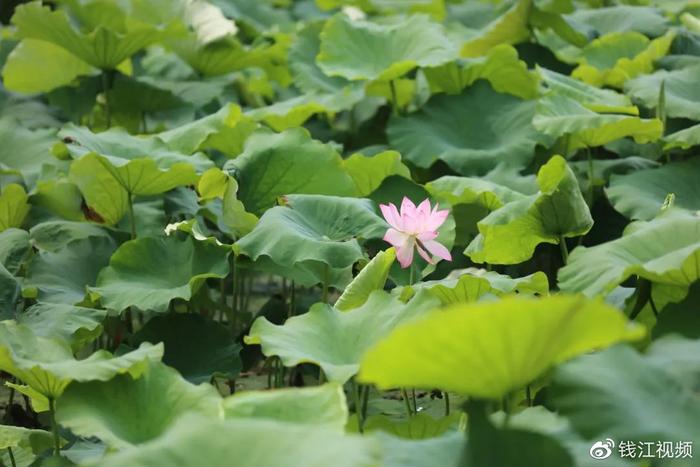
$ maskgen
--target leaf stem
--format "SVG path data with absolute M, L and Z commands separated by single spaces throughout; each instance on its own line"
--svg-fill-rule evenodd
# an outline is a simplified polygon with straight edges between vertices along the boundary
M 394 115 L 399 116 L 401 113 L 399 107 L 398 99 L 397 95 L 397 91 L 396 87 L 395 80 L 390 80 L 389 83 L 392 99 L 392 103 L 393 111 Z
M 134 240 L 136 237 L 136 228 L 134 211 L 133 204 L 133 196 L 130 192 L 128 195 L 128 208 L 130 221 L 131 235 L 131 240 Z
M 289 317 L 290 317 L 294 316 L 296 309 L 296 294 L 295 283 L 292 279 L 290 286 L 290 296 Z
M 364 427 L 364 423 L 362 407 L 360 394 L 361 390 L 361 385 L 357 383 L 356 379 L 354 377 L 352 381 L 353 397 L 354 397 L 355 413 L 357 417 L 358 429 L 359 433 L 363 433 Z
M 560 236 L 559 239 L 559 245 L 560 247 L 563 264 L 566 265 L 568 261 L 568 258 L 569 254 L 567 245 L 564 236 Z
M 445 416 L 451 415 L 450 414 L 450 401 L 449 394 L 447 391 L 443 391 L 444 398 L 445 402 Z
M 591 152 L 590 148 L 587 147 L 586 150 L 588 165 L 588 191 L 587 195 L 588 199 L 588 205 L 590 209 L 592 209 L 594 200 L 594 161 Z
M 411 405 L 408 394 L 406 388 L 401 387 L 401 394 L 404 401 L 405 406 L 407 414 L 407 415 L 410 419 L 413 415 Z
M 101 74 L 102 88 L 105 100 L 105 110 L 106 124 L 107 128 L 111 128 L 111 110 L 109 94 L 110 86 L 110 71 L 104 69 Z
M 231 262 L 232 278 L 232 307 L 230 321 L 229 325 L 232 333 L 236 332 L 237 319 L 238 303 L 238 278 L 237 257 L 233 253 Z
M 11 447 L 7 447 L 7 449 L 10 460 L 12 467 L 17 467 L 16 461 Z
M 324 303 L 328 303 L 328 292 L 329 285 L 328 287 L 329 275 L 329 266 L 326 264 L 324 264 L 324 269 L 323 276 L 324 274 L 322 285 L 322 300 Z
M 48 398 L 49 406 L 49 412 L 53 437 L 54 445 L 54 456 L 60 456 L 60 439 L 58 431 L 58 426 L 55 417 L 55 398 Z

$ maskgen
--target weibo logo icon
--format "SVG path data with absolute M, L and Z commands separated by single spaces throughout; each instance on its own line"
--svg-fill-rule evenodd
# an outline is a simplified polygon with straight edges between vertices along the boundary
M 608 438 L 604 441 L 598 441 L 593 444 L 589 451 L 590 456 L 594 459 L 598 460 L 602 460 L 606 459 L 612 455 L 612 450 L 615 446 L 615 443 L 612 439 Z

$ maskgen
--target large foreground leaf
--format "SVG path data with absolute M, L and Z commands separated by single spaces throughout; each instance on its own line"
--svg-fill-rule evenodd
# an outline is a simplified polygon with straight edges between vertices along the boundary
M 98 295 L 103 306 L 113 310 L 120 311 L 130 306 L 135 306 L 143 310 L 166 311 L 171 300 L 178 298 L 189 300 L 207 278 L 212 277 L 222 278 L 228 274 L 227 248 L 207 242 L 201 242 L 189 237 L 179 241 L 174 235 L 170 237 L 145 237 L 122 244 L 111 257 L 110 265 L 101 271 L 98 277 L 96 287 L 91 288 L 91 292 Z
M 482 175 L 502 163 L 515 167 L 525 167 L 533 157 L 535 145 L 546 141 L 542 134 L 538 133 L 530 123 L 535 113 L 535 102 L 522 100 L 512 96 L 496 92 L 487 83 L 477 82 L 458 96 L 436 95 L 418 112 L 404 117 L 395 117 L 390 121 L 387 131 L 391 145 L 402 153 L 407 160 L 420 167 L 429 167 L 439 159 L 444 161 L 454 170 L 464 175 Z
M 393 328 L 426 312 L 437 305 L 438 301 L 425 295 L 415 297 L 406 305 L 384 292 L 378 291 L 373 293 L 363 305 L 348 312 L 339 311 L 325 304 L 316 304 L 306 314 L 288 319 L 284 325 L 278 327 L 262 317 L 255 321 L 245 341 L 249 344 L 260 344 L 265 355 L 278 355 L 286 366 L 292 366 L 305 362 L 315 363 L 321 367 L 330 381 L 344 383 L 357 372 L 360 360 L 365 351 L 390 332 Z
M 695 213 L 673 210 L 651 221 L 634 224 L 622 237 L 593 247 L 577 247 L 569 257 L 569 263 L 558 272 L 559 287 L 565 291 L 580 292 L 590 296 L 608 293 L 628 278 L 635 275 L 661 285 L 670 286 L 684 290 L 698 279 L 700 270 L 700 217 Z
M 128 374 L 137 377 L 145 371 L 150 360 L 159 360 L 163 352 L 162 345 L 153 346 L 145 344 L 133 351 L 117 357 L 104 350 L 97 351 L 84 360 L 76 360 L 70 347 L 65 343 L 52 339 L 37 336 L 26 326 L 10 321 L 3 321 L 0 325 L 0 369 L 11 374 L 45 397 L 54 399 L 60 396 L 71 382 L 106 381 L 119 374 Z
M 363 21 L 353 21 L 343 14 L 338 14 L 328 21 L 321 32 L 321 44 L 317 62 L 323 71 L 330 76 L 340 76 L 352 80 L 379 80 L 388 81 L 398 78 L 417 67 L 437 66 L 456 58 L 457 52 L 439 25 L 423 16 L 413 16 L 403 21 L 392 24 L 380 24 Z
M 555 408 L 568 417 L 576 429 L 589 439 L 603 435 L 636 442 L 653 440 L 666 441 L 693 440 L 700 436 L 700 404 L 697 399 L 672 372 L 652 361 L 656 343 L 650 349 L 651 355 L 644 357 L 628 346 L 619 346 L 598 354 L 585 356 L 568 363 L 555 371 L 552 397 Z M 683 354 L 675 354 L 676 359 L 682 359 L 687 351 L 695 352 L 697 348 L 686 344 L 685 349 L 679 349 Z M 694 369 L 697 375 L 697 364 Z
M 330 465 L 341 467 L 376 467 L 378 463 L 377 447 L 370 442 L 358 436 L 345 435 L 323 427 L 315 427 L 264 420 L 240 419 L 217 421 L 205 417 L 192 416 L 182 419 L 161 437 L 137 448 L 127 449 L 115 454 L 110 455 L 91 465 L 103 467 L 115 467 L 127 465 L 135 467 L 186 467 L 203 464 L 212 467 L 231 466 L 231 459 L 235 459 L 238 467 L 282 466 L 289 467 L 326 467 Z
M 497 302 L 454 306 L 444 311 L 438 310 L 421 319 L 398 328 L 366 353 L 361 364 L 359 377 L 361 381 L 374 383 L 383 388 L 402 386 L 429 388 L 437 387 L 475 397 L 497 399 L 531 382 L 551 367 L 580 354 L 626 340 L 635 340 L 644 336 L 644 327 L 631 323 L 616 309 L 597 301 L 590 301 L 580 296 L 554 296 L 546 298 L 504 298 Z
M 573 237 L 585 234 L 593 226 L 593 220 L 581 193 L 575 176 L 561 156 L 555 156 L 538 171 L 537 181 L 541 191 L 537 194 L 508 204 L 496 210 L 477 223 L 479 234 L 468 247 L 465 253 L 475 262 L 497 264 L 517 264 L 530 258 L 538 244 L 543 243 L 557 244 L 567 237 Z
M 667 164 L 661 167 L 636 171 L 629 174 L 611 177 L 610 186 L 606 190 L 606 194 L 615 209 L 631 219 L 651 220 L 658 215 L 668 195 L 674 194 L 674 206 L 694 211 L 700 210 L 700 158 L 695 158 L 683 162 Z
M 160 436 L 186 413 L 195 412 L 208 416 L 215 420 L 219 417 L 221 399 L 212 385 L 206 384 L 195 386 L 182 379 L 176 371 L 159 362 L 151 362 L 143 373 L 134 378 L 130 374 L 120 375 L 108 381 L 97 381 L 73 384 L 65 391 L 57 405 L 57 421 L 79 435 L 88 437 L 95 436 L 114 448 L 122 448 L 152 440 Z

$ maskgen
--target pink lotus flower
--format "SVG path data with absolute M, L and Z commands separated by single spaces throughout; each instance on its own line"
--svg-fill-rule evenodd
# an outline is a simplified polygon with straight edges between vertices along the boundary
M 444 222 L 449 214 L 447 210 L 438 211 L 437 203 L 432 210 L 428 198 L 416 207 L 412 201 L 404 197 L 401 204 L 400 214 L 395 204 L 380 205 L 381 210 L 384 217 L 391 227 L 386 232 L 384 239 L 397 249 L 397 258 L 402 268 L 406 268 L 410 266 L 413 260 L 414 252 L 414 247 L 423 258 L 431 264 L 436 263 L 428 253 L 451 262 L 451 255 L 447 248 L 435 240 L 438 235 L 437 230 Z

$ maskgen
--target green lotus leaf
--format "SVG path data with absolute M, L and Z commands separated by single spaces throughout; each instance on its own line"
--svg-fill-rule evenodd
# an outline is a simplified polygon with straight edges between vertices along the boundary
M 611 177 L 610 185 L 606 190 L 606 194 L 615 209 L 631 219 L 651 220 L 659 214 L 668 195 L 672 193 L 674 197 L 674 206 L 694 211 L 700 210 L 700 187 L 697 182 L 700 177 L 700 159 L 694 158 L 687 161 L 667 164 L 661 167 L 641 170 L 624 175 Z
M 235 19 L 238 25 L 242 25 L 244 32 L 251 28 L 256 36 L 276 26 L 283 27 L 289 26 L 292 22 L 290 12 L 275 5 L 271 4 L 258 2 L 255 0 L 238 0 L 234 3 L 227 0 L 214 0 L 213 3 L 217 5 L 228 17 Z
M 642 102 L 647 108 L 654 109 L 658 107 L 660 90 L 663 83 L 664 95 L 664 111 L 667 117 L 687 118 L 700 121 L 700 112 L 697 108 L 700 104 L 700 86 L 695 79 L 700 71 L 700 67 L 696 66 L 671 71 L 659 70 L 652 74 L 640 76 L 625 83 L 625 89 L 629 95 Z
M 243 115 L 240 107 L 234 104 L 228 104 L 215 113 L 165 132 L 159 133 L 158 137 L 174 150 L 186 154 L 192 154 L 198 151 L 209 149 L 216 149 L 232 157 L 242 153 L 244 142 L 258 125 Z
M 123 123 L 128 128 L 145 132 L 148 122 L 148 114 L 160 112 L 174 112 L 188 106 L 188 102 L 170 90 L 166 89 L 151 81 L 146 80 L 140 77 L 135 78 L 119 74 L 113 78 L 111 88 L 107 91 L 110 104 L 110 110 L 118 122 L 126 122 L 130 120 L 135 123 L 130 124 Z
M 683 130 L 678 131 L 668 135 L 663 138 L 664 146 L 664 150 L 668 151 L 675 148 L 687 149 L 693 146 L 700 145 L 700 124 L 694 125 Z
M 399 78 L 415 68 L 420 67 L 437 66 L 455 59 L 457 52 L 440 25 L 421 15 L 410 16 L 404 21 L 386 24 L 374 23 L 362 20 L 353 21 L 343 14 L 338 14 L 327 21 L 320 35 L 320 52 L 317 57 L 317 64 L 326 75 L 333 76 L 340 76 L 350 80 L 374 80 L 389 81 Z
M 36 249 L 55 252 L 63 248 L 73 241 L 91 238 L 99 238 L 108 239 L 112 238 L 109 231 L 96 224 L 85 222 L 64 221 L 58 220 L 53 220 L 40 223 L 33 226 L 30 230 L 30 235 L 32 244 Z
M 440 300 L 443 305 L 448 305 L 460 303 L 475 302 L 487 295 L 502 296 L 513 293 L 540 295 L 549 295 L 549 284 L 546 276 L 542 271 L 520 278 L 514 278 L 491 271 L 475 268 L 469 268 L 462 270 L 454 270 L 443 280 L 424 281 L 409 287 L 415 291 L 424 289 Z
M 347 268 L 365 256 L 357 239 L 381 238 L 388 227 L 385 221 L 377 215 L 372 202 L 366 199 L 346 198 L 318 195 L 291 195 L 287 197 L 288 205 L 275 207 L 265 212 L 252 232 L 240 239 L 236 244 L 240 252 L 254 260 L 261 256 L 267 256 L 275 263 L 284 267 L 292 267 L 300 263 L 322 263 L 333 269 Z
M 97 351 L 85 359 L 77 360 L 68 344 L 62 341 L 37 336 L 26 326 L 10 321 L 1 321 L 0 326 L 0 368 L 16 377 L 44 396 L 50 399 L 57 399 L 71 382 L 106 381 L 119 374 L 127 373 L 137 378 L 145 371 L 150 360 L 159 360 L 163 351 L 162 345 L 153 346 L 146 343 L 135 350 L 117 357 L 104 350 Z
M 661 36 L 666 32 L 669 26 L 668 21 L 658 8 L 633 5 L 616 5 L 607 7 L 578 9 L 566 16 L 570 21 L 587 26 L 602 36 L 609 33 L 635 31 L 651 37 Z
M 64 49 L 90 65 L 105 70 L 111 70 L 143 48 L 151 44 L 168 38 L 181 31 L 175 24 L 164 27 L 160 27 L 131 18 L 115 4 L 111 6 L 105 3 L 100 3 L 101 14 L 95 11 L 96 15 L 89 17 L 93 12 L 87 7 L 75 3 L 70 6 L 79 9 L 77 13 L 81 20 L 85 21 L 81 28 L 74 27 L 65 10 L 53 11 L 37 2 L 24 5 L 16 9 L 11 21 L 17 28 L 17 33 L 20 38 L 47 42 Z
M 231 234 L 234 238 L 239 238 L 253 230 L 258 221 L 258 217 L 248 212 L 237 197 L 238 185 L 235 179 L 217 168 L 213 168 L 206 171 L 200 178 L 198 189 L 201 199 L 206 200 L 217 198 L 221 198 L 223 201 L 221 207 L 221 216 L 224 226 L 222 230 L 229 229 L 227 233 Z
M 145 310 L 165 312 L 171 300 L 178 298 L 189 300 L 208 277 L 223 278 L 229 273 L 228 248 L 208 242 L 201 242 L 189 237 L 183 240 L 171 237 L 144 237 L 124 243 L 114 252 L 107 267 L 102 270 L 97 279 L 97 286 L 90 288 L 91 294 L 99 296 L 100 302 L 105 308 L 120 311 L 132 306 Z
M 482 178 L 474 178 L 450 176 L 448 175 L 439 178 L 430 182 L 425 185 L 426 190 L 434 197 L 445 200 L 453 207 L 460 204 L 477 204 L 491 210 L 497 209 L 508 203 L 525 199 L 526 195 L 502 185 L 494 183 Z
M 143 342 L 157 343 L 162 342 L 166 348 L 162 359 L 163 363 L 178 370 L 183 377 L 189 381 L 196 384 L 211 381 L 214 376 L 220 376 L 229 379 L 235 378 L 240 371 L 242 366 L 239 354 L 241 347 L 233 341 L 230 331 L 218 323 L 206 319 L 200 315 L 191 313 L 183 314 L 172 313 L 162 316 L 156 316 L 150 319 L 133 337 L 133 341 L 137 345 Z
M 475 57 L 483 55 L 491 49 L 501 44 L 516 44 L 526 39 L 530 36 L 530 31 L 528 27 L 528 22 L 530 13 L 532 6 L 532 0 L 516 0 L 514 4 L 500 16 L 489 23 L 480 30 L 474 31 L 472 37 L 469 37 L 463 44 L 461 48 L 461 57 Z
M 406 178 L 410 178 L 410 170 L 401 162 L 401 155 L 395 151 L 384 151 L 372 156 L 365 156 L 360 153 L 353 154 L 348 158 L 343 161 L 343 166 L 353 180 L 356 189 L 355 196 L 364 197 L 368 196 L 376 190 L 382 183 L 387 178 L 394 175 L 399 175 Z
M 39 251 L 28 266 L 25 280 L 23 284 L 24 295 L 33 296 L 43 302 L 68 304 L 72 305 L 82 303 L 85 299 L 88 287 L 95 284 L 100 270 L 108 264 L 110 258 L 116 247 L 115 242 L 110 237 L 89 237 L 68 243 L 64 246 L 54 251 Z
M 393 247 L 378 253 L 357 275 L 353 280 L 345 289 L 334 305 L 337 310 L 344 311 L 359 307 L 365 303 L 373 291 L 383 289 L 388 278 L 390 270 L 396 258 L 396 252 Z
M 417 317 L 436 307 L 439 302 L 435 299 L 424 294 L 416 296 L 406 304 L 382 291 L 375 291 L 363 305 L 348 312 L 339 311 L 326 304 L 316 304 L 305 314 L 288 319 L 284 325 L 276 326 L 263 317 L 256 320 L 245 338 L 246 344 L 260 344 L 265 355 L 277 355 L 286 366 L 293 366 L 304 362 L 315 363 L 324 371 L 329 381 L 344 383 L 358 371 L 361 358 L 366 351 L 396 327 Z
M 695 391 L 700 387 L 700 363 L 697 358 L 698 354 L 697 352 L 700 341 L 696 339 L 691 339 L 676 335 L 671 335 L 660 338 L 654 341 L 646 353 L 645 358 L 651 363 L 664 370 L 670 375 L 676 379 L 684 386 Z
M 331 431 L 343 432 L 348 418 L 348 412 L 345 394 L 341 386 L 332 382 L 321 386 L 301 388 L 291 388 L 269 391 L 246 391 L 232 395 L 223 401 L 224 418 L 229 419 L 245 419 L 250 418 L 320 426 L 324 426 Z
M 37 181 L 36 187 L 32 194 L 32 203 L 38 210 L 43 211 L 59 218 L 74 221 L 83 222 L 89 219 L 98 222 L 99 218 L 97 213 L 88 209 L 83 210 L 83 198 L 81 192 L 75 184 L 69 181 L 68 176 L 61 174 L 56 174 L 52 176 L 42 177 L 43 179 Z
M 21 288 L 18 279 L 1 264 L 0 265 L 0 316 L 3 319 L 9 319 L 14 316 L 16 309 L 16 305 L 20 295 Z
M 580 191 L 576 177 L 561 156 L 554 156 L 539 171 L 537 181 L 540 188 L 539 193 L 505 205 L 493 212 L 477 223 L 479 234 L 468 247 L 465 252 L 472 260 L 479 263 L 502 264 L 515 264 L 523 262 L 532 257 L 536 246 L 541 243 L 559 244 L 564 238 L 580 236 L 588 232 L 593 224 L 593 219 Z
M 129 374 L 118 375 L 107 381 L 92 381 L 71 384 L 62 395 L 57 405 L 56 417 L 58 422 L 80 436 L 97 436 L 109 446 L 118 449 L 144 443 L 156 439 L 164 433 L 185 414 L 195 412 L 209 417 L 213 420 L 219 419 L 221 398 L 213 386 L 206 384 L 196 386 L 181 378 L 176 371 L 159 362 L 149 362 L 143 372 L 135 377 Z
M 18 426 L 0 425 L 0 449 L 15 448 L 26 449 L 35 454 L 39 454 L 53 446 L 53 438 L 50 432 L 38 429 L 30 429 Z
M 0 140 L 4 141 L 0 152 L 0 172 L 21 175 L 29 186 L 33 185 L 40 174 L 42 165 L 53 160 L 50 154 L 49 150 L 55 139 L 55 131 L 50 129 L 31 130 L 13 121 L 9 118 L 0 118 Z
M 21 227 L 30 209 L 28 201 L 28 197 L 23 187 L 19 184 L 11 183 L 4 186 L 0 194 L 0 232 L 10 228 Z
M 25 39 L 18 44 L 9 55 L 2 73 L 4 84 L 7 89 L 16 92 L 30 94 L 49 91 L 70 84 L 78 77 L 92 73 L 95 70 L 86 63 L 59 46 L 41 40 Z
M 575 460 L 575 466 L 595 467 L 597 461 L 590 456 L 592 441 L 588 441 L 575 431 L 568 419 L 563 416 L 548 410 L 539 404 L 522 410 L 505 421 L 505 413 L 499 412 L 491 415 L 491 419 L 495 425 L 499 426 L 525 430 L 541 434 L 556 439 L 569 453 Z M 605 462 L 613 467 L 629 467 L 634 464 L 623 458 L 611 457 Z
M 18 274 L 22 268 L 31 251 L 31 246 L 28 233 L 26 231 L 14 228 L 9 228 L 0 233 L 0 263 L 12 274 Z
M 261 215 L 269 208 L 275 205 L 278 197 L 290 194 L 319 194 L 343 196 L 352 196 L 355 191 L 352 180 L 342 167 L 342 159 L 331 147 L 311 138 L 304 129 L 296 128 L 277 134 L 266 131 L 255 132 L 246 142 L 244 152 L 235 159 L 228 162 L 223 168 L 232 170 L 239 185 L 238 198 L 250 213 Z
M 102 310 L 63 304 L 39 302 L 15 317 L 18 323 L 27 327 L 37 336 L 45 338 L 58 338 L 68 343 L 75 352 L 94 340 L 102 333 L 102 322 L 107 314 L 106 310 Z
M 589 439 L 603 434 L 618 439 L 645 441 L 649 440 L 670 441 L 697 439 L 700 434 L 698 419 L 700 415 L 700 405 L 689 389 L 668 369 L 655 363 L 653 355 L 657 344 L 653 343 L 650 350 L 651 356 L 642 356 L 628 346 L 618 346 L 597 354 L 582 357 L 566 364 L 556 370 L 553 376 L 551 399 L 557 410 L 568 417 L 575 428 Z M 683 350 L 697 351 L 697 346 L 693 345 Z M 676 354 L 676 360 L 684 358 L 684 354 Z M 582 376 L 594 374 L 595 378 Z
M 466 404 L 469 419 L 467 444 L 462 456 L 461 465 L 469 467 L 488 465 L 534 467 L 574 467 L 574 462 L 570 453 L 557 438 L 528 428 L 514 427 L 507 423 L 497 427 L 486 412 L 484 402 L 478 401 L 471 401 Z
M 442 437 L 445 433 L 458 432 L 456 429 L 462 418 L 463 412 L 452 412 L 450 415 L 439 418 L 435 418 L 427 413 L 421 412 L 406 420 L 395 421 L 384 415 L 374 415 L 367 418 L 364 425 L 364 433 L 379 432 L 388 433 L 394 437 L 407 440 L 421 440 L 436 439 Z M 357 428 L 354 425 L 348 429 L 353 431 Z
M 700 265 L 700 240 L 697 234 L 700 224 L 700 217 L 695 213 L 673 209 L 650 221 L 632 224 L 622 237 L 591 247 L 578 247 L 570 254 L 568 264 L 558 272 L 559 287 L 564 291 L 581 292 L 589 296 L 607 294 L 629 277 L 636 276 L 652 281 L 655 287 L 667 286 L 684 290 L 699 278 Z
M 331 77 L 325 74 L 316 62 L 316 58 L 320 51 L 321 40 L 320 35 L 324 24 L 320 22 L 313 22 L 305 26 L 298 34 L 289 51 L 289 66 L 293 76 L 295 85 L 302 91 L 306 93 L 320 93 L 335 94 L 350 86 L 351 82 L 339 76 Z
M 541 98 L 538 102 L 536 112 L 532 121 L 533 126 L 539 131 L 551 137 L 566 137 L 567 151 L 573 151 L 579 148 L 601 146 L 624 137 L 631 137 L 638 143 L 654 142 L 662 136 L 663 124 L 659 119 L 643 119 L 638 117 L 616 113 L 599 113 L 571 98 L 554 93 Z M 599 111 L 605 112 L 606 108 Z
M 201 44 L 193 33 L 181 39 L 168 41 L 168 46 L 184 61 L 201 76 L 210 77 L 225 75 L 235 71 L 253 67 L 263 69 L 267 76 L 285 86 L 290 85 L 291 79 L 286 63 L 286 54 L 291 41 L 291 36 L 284 33 L 274 33 L 269 36 L 267 41 L 263 41 L 250 47 L 243 46 L 235 37 L 227 37 L 208 44 Z
M 370 436 L 381 444 L 383 451 L 383 466 L 388 467 L 429 467 L 433 465 L 459 465 L 461 455 L 464 449 L 465 441 L 465 436 L 463 432 L 449 432 L 441 436 L 427 439 L 406 439 L 376 431 Z M 410 419 L 407 423 L 419 426 L 414 420 L 424 419 L 420 413 Z M 368 426 L 365 431 L 370 431 Z
M 428 168 L 440 158 L 461 175 L 480 175 L 494 168 L 501 162 L 517 167 L 525 167 L 533 157 L 535 146 L 548 140 L 530 124 L 535 112 L 535 102 L 522 100 L 510 95 L 497 93 L 487 83 L 477 82 L 457 96 L 445 95 L 434 95 L 418 112 L 404 117 L 392 117 L 387 128 L 388 137 L 392 147 L 396 148 L 406 159 L 419 167 Z
M 353 85 L 340 90 L 333 94 L 325 93 L 307 93 L 263 107 L 257 108 L 247 112 L 246 116 L 256 121 L 263 122 L 276 131 L 283 131 L 290 128 L 301 126 L 312 116 L 316 114 L 324 114 L 332 116 L 339 112 L 351 109 L 356 104 L 364 97 L 364 91 L 362 87 Z
M 576 78 L 593 85 L 599 86 L 606 85 L 621 88 L 627 80 L 643 74 L 652 72 L 654 68 L 654 62 L 668 53 L 675 34 L 673 31 L 669 31 L 666 35 L 651 41 L 642 34 L 635 32 L 612 32 L 592 41 L 582 49 L 582 64 L 572 72 L 572 77 Z
M 344 268 L 334 269 L 323 263 L 312 261 L 308 261 L 296 264 L 292 266 L 284 266 L 276 263 L 267 256 L 260 256 L 254 262 L 245 256 L 237 256 L 237 265 L 252 272 L 260 274 L 275 274 L 294 282 L 296 286 L 305 287 L 311 287 L 319 285 L 326 285 L 330 288 L 334 288 L 338 290 L 342 290 L 352 281 L 352 270 L 354 265 Z M 234 244 L 234 251 L 238 251 L 238 246 Z
M 640 325 L 629 322 L 619 311 L 599 301 L 591 301 L 579 296 L 562 296 L 539 298 L 507 297 L 498 301 L 465 305 L 456 305 L 445 310 L 439 310 L 396 329 L 387 337 L 366 352 L 362 360 L 358 377 L 361 381 L 375 384 L 381 388 L 402 386 L 428 388 L 438 388 L 480 398 L 499 399 L 511 391 L 527 385 L 553 366 L 578 355 L 623 341 L 637 340 L 644 336 L 646 330 Z
M 0 233 L 0 316 L 4 319 L 9 319 L 15 316 L 17 302 L 20 296 L 21 289 L 19 279 L 16 277 L 21 271 L 24 266 L 25 261 L 32 251 L 27 232 L 19 229 L 11 228 Z
M 463 89 L 479 79 L 487 80 L 497 92 L 510 94 L 523 99 L 534 99 L 538 94 L 539 79 L 537 74 L 529 71 L 525 62 L 519 60 L 517 51 L 510 45 L 501 44 L 494 47 L 484 56 L 468 59 L 463 59 L 436 67 L 423 69 L 424 73 L 430 85 L 431 93 L 444 92 L 451 94 L 460 94 Z
M 113 129 L 96 135 L 87 129 L 69 125 L 58 134 L 69 141 L 67 148 L 74 159 L 70 171 L 70 178 L 80 189 L 88 204 L 107 224 L 115 224 L 122 218 L 128 209 L 129 197 L 133 195 L 151 195 L 163 193 L 178 186 L 195 184 L 197 180 L 197 170 L 202 171 L 211 166 L 211 162 L 202 155 L 189 156 L 170 150 L 163 142 L 156 138 L 141 138 L 128 135 L 123 129 Z
M 298 467 L 325 467 L 331 465 L 339 467 L 376 467 L 379 463 L 379 453 L 375 444 L 358 436 L 345 435 L 321 426 L 316 427 L 267 420 L 239 419 L 217 421 L 206 417 L 189 415 L 177 421 L 174 426 L 158 438 L 137 448 L 126 449 L 109 455 L 89 465 L 104 467 L 128 466 L 141 467 L 183 467 L 204 464 L 211 467 L 222 467 L 231 465 L 231 459 L 236 459 L 237 467 L 281 466 Z
M 537 70 L 547 91 L 573 99 L 583 105 L 590 110 L 602 113 L 617 113 L 638 116 L 639 112 L 638 108 L 634 106 L 628 96 L 609 89 L 603 89 L 595 87 L 565 75 L 543 68 L 538 65 Z
M 567 0 L 560 1 L 556 0 L 549 5 L 535 0 L 532 10 L 530 12 L 529 24 L 535 34 L 536 39 L 544 45 L 549 41 L 541 39 L 543 32 L 551 37 L 558 44 L 567 44 L 563 47 L 575 50 L 577 48 L 583 47 L 589 42 L 589 37 L 580 24 L 570 20 L 568 16 L 561 14 L 573 10 L 573 4 Z M 567 8 L 560 8 L 561 4 Z

